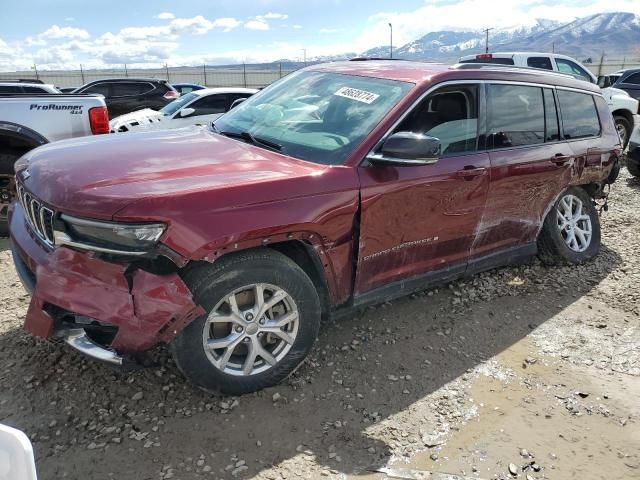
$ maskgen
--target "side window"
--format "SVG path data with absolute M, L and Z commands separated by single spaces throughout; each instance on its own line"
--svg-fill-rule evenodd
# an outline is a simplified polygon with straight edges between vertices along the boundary
M 587 81 L 592 82 L 591 78 L 583 68 L 579 66 L 574 62 L 564 59 L 556 58 L 556 62 L 559 72 L 581 77 Z
M 37 94 L 48 93 L 47 91 L 42 88 L 30 86 L 23 86 L 22 88 L 23 88 L 25 93 L 33 93 Z
M 12 86 L 6 85 L 4 86 L 0 86 L 0 93 L 5 93 L 9 94 L 18 93 L 23 93 L 22 87 L 18 86 Z
M 545 137 L 545 141 L 549 142 L 553 141 L 557 141 L 560 139 L 558 118 L 556 105 L 552 90 L 547 88 L 543 89 L 545 116 L 545 124 L 546 130 Z
M 227 110 L 227 102 L 226 95 L 222 94 L 212 95 L 200 99 L 188 106 L 193 109 L 197 110 L 191 116 L 201 115 L 205 115 L 223 113 Z
M 86 89 L 81 92 L 82 93 L 88 93 L 101 94 L 105 96 L 105 97 L 109 97 L 110 95 L 110 91 L 109 84 L 107 83 L 100 83 L 93 85 Z
M 527 66 L 534 68 L 553 70 L 551 59 L 548 57 L 529 57 L 527 60 Z
M 241 94 L 235 93 L 237 94 L 229 94 L 228 97 L 228 104 L 227 109 L 229 109 L 235 100 L 242 98 L 247 98 L 251 96 L 250 92 L 245 94 L 246 93 Z
M 636 85 L 640 85 L 640 72 L 631 75 L 625 79 L 624 79 L 623 83 L 633 84 Z
M 600 135 L 600 125 L 597 110 L 592 95 L 583 93 L 563 90 L 557 90 L 562 118 L 562 126 L 564 135 L 566 139 L 576 139 Z
M 395 131 L 411 131 L 417 133 L 421 133 L 440 139 L 442 150 L 444 156 L 477 150 L 478 124 L 478 85 L 457 85 L 453 87 L 446 87 L 436 91 L 430 95 L 414 108 Z
M 529 86 L 489 84 L 487 101 L 488 113 L 488 148 L 505 148 L 543 143 L 545 138 L 545 113 L 542 88 Z
M 119 82 L 113 84 L 112 88 L 113 92 L 112 97 L 130 96 L 134 96 L 139 95 L 146 92 L 150 90 L 150 84 L 145 83 L 127 82 Z

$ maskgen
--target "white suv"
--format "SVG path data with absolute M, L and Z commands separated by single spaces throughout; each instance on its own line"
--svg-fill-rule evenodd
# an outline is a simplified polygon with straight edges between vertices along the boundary
M 550 70 L 570 75 L 597 85 L 597 77 L 578 61 L 568 56 L 554 53 L 526 52 L 496 52 L 464 56 L 459 59 L 459 63 L 494 64 Z M 638 101 L 629 96 L 627 92 L 614 88 L 603 88 L 602 92 L 614 117 L 617 130 L 624 146 L 628 144 L 634 125 L 640 126 L 640 118 L 638 106 Z

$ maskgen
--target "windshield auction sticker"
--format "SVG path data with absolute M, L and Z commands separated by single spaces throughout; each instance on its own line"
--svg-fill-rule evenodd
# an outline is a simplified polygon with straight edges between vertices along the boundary
M 358 89 L 349 87 L 343 87 L 334 93 L 334 95 L 339 96 L 357 101 L 368 104 L 370 104 L 376 100 L 380 95 Z

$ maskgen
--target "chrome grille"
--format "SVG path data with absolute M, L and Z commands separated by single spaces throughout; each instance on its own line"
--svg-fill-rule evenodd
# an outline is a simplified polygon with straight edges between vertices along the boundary
M 42 204 L 39 200 L 30 193 L 26 191 L 22 185 L 17 184 L 17 192 L 19 201 L 24 210 L 27 221 L 33 232 L 45 243 L 50 246 L 54 245 L 53 223 L 55 212 Z

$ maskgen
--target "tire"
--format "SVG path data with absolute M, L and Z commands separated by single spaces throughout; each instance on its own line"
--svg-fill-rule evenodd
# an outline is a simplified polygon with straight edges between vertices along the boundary
M 626 163 L 627 169 L 632 176 L 636 177 L 640 177 L 640 146 L 636 150 L 637 152 L 633 159 L 628 156 Z M 637 161 L 636 158 L 634 158 L 637 157 Z
M 21 155 L 12 151 L 0 153 L 0 174 L 3 175 L 14 174 L 14 166 L 15 162 L 19 159 Z M 8 237 L 9 235 L 8 220 L 4 212 L 0 216 L 0 238 Z
M 599 216 L 592 198 L 582 188 L 571 187 L 562 193 L 547 215 L 537 241 L 538 247 L 538 255 L 543 262 L 550 265 L 565 264 L 578 264 L 589 260 L 599 253 L 601 238 Z M 566 212 L 571 208 L 573 224 L 568 224 L 561 212 Z M 578 214 L 577 209 L 580 205 L 583 218 L 575 221 Z M 584 241 L 587 236 L 585 232 L 590 228 L 591 234 L 588 241 Z M 572 233 L 575 244 L 571 239 Z M 582 232 L 582 238 L 578 232 Z
M 198 266 L 187 271 L 182 277 L 194 296 L 195 302 L 203 307 L 207 314 L 195 320 L 177 335 L 171 345 L 173 357 L 178 367 L 190 381 L 206 391 L 241 394 L 255 391 L 278 384 L 292 373 L 307 356 L 317 337 L 321 315 L 320 299 L 311 280 L 297 264 L 281 253 L 266 249 L 259 249 L 223 257 L 211 265 Z M 276 301 L 263 317 L 258 318 L 257 290 L 261 288 L 266 303 L 286 295 L 282 300 Z M 204 341 L 228 342 L 234 348 L 207 349 Z M 297 319 L 281 327 L 276 326 L 275 321 L 295 317 L 297 312 Z M 233 314 L 231 295 L 235 299 L 241 318 Z M 266 350 L 271 355 L 270 362 L 259 355 Z M 257 352 L 253 362 L 249 362 L 250 351 Z M 266 334 L 262 329 L 272 330 Z M 280 333 L 273 333 L 276 327 Z M 230 349 L 233 354 L 226 355 Z
M 614 122 L 620 136 L 624 149 L 629 142 L 632 131 L 632 125 L 627 118 L 619 115 L 614 115 Z

